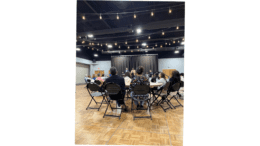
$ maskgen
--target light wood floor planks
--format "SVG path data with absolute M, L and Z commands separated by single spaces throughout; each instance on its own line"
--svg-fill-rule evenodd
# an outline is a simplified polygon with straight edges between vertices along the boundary
M 132 112 L 122 112 L 121 119 L 114 117 L 107 117 L 103 118 L 104 113 L 107 105 L 104 103 L 98 112 L 96 109 L 90 109 L 86 110 L 86 108 L 91 99 L 84 85 L 76 85 L 75 126 L 75 144 L 94 145 L 162 145 L 183 146 L 183 107 L 178 107 L 175 109 L 171 109 L 164 112 L 160 106 L 153 105 L 151 113 L 152 113 L 152 120 L 147 118 L 141 119 L 137 119 L 133 120 Z M 135 111 L 136 116 L 145 114 L 148 115 L 147 111 L 137 112 Z M 131 100 L 129 99 L 125 102 L 129 109 L 131 108 Z M 117 110 L 112 112 L 110 108 L 107 109 L 112 114 L 117 114 Z M 172 105 L 177 105 L 176 101 L 172 99 Z M 95 107 L 95 104 L 92 100 L 91 107 Z M 101 101 L 103 97 L 98 97 L 97 100 Z M 179 100 L 182 104 L 183 104 L 183 100 Z M 115 103 L 112 104 L 115 106 Z

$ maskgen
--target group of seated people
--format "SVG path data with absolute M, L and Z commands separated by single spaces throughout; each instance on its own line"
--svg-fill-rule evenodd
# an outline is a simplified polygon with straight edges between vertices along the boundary
M 88 81 L 86 80 L 95 80 L 93 81 L 98 80 L 103 84 L 104 80 L 105 82 L 106 76 L 105 78 L 103 73 L 102 76 L 99 74 L 101 73 L 97 74 L 97 77 L 94 73 L 91 79 L 90 75 L 87 75 L 87 73 L 84 79 L 87 84 Z
M 103 83 L 104 82 L 109 83 L 109 82 L 118 84 L 120 87 L 122 91 L 122 94 L 125 95 L 126 91 L 125 83 L 126 84 L 130 84 L 129 91 L 130 91 L 130 95 L 131 97 L 133 96 L 133 92 L 131 92 L 131 87 L 135 86 L 137 84 L 143 83 L 142 84 L 153 82 L 158 83 L 162 83 L 162 85 L 151 90 L 161 90 L 167 82 L 167 81 L 171 82 L 171 85 L 181 81 L 181 78 L 179 72 L 176 70 L 172 72 L 172 77 L 167 80 L 165 75 L 163 72 L 152 74 L 151 75 L 149 79 L 147 76 L 143 75 L 144 69 L 142 66 L 138 66 L 140 67 L 137 67 L 136 71 L 131 73 L 130 72 L 126 72 L 125 75 L 125 77 L 121 77 L 117 75 L 117 70 L 115 67 L 111 67 L 110 69 L 111 77 L 109 77 L 102 82 Z M 143 109 L 144 102 L 140 100 L 140 104 L 138 101 L 134 101 L 134 102 L 137 106 L 137 108 Z M 119 108 L 121 105 L 125 105 L 124 102 L 125 101 L 119 101 L 118 99 L 117 104 Z M 127 111 L 127 107 L 125 107 L 124 110 Z M 151 69 L 150 72 L 151 73 L 152 73 Z

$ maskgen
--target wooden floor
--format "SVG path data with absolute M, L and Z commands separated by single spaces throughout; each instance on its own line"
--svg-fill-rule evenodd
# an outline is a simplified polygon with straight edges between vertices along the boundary
M 175 109 L 171 109 L 164 112 L 160 106 L 153 105 L 151 113 L 152 113 L 152 120 L 147 118 L 133 120 L 133 112 L 122 112 L 121 119 L 114 117 L 103 117 L 107 104 L 103 104 L 99 111 L 96 109 L 90 109 L 86 110 L 86 108 L 89 103 L 91 98 L 88 93 L 84 85 L 76 85 L 75 126 L 75 144 L 102 145 L 162 145 L 183 146 L 183 107 L 178 107 Z M 148 115 L 148 111 L 137 112 L 135 111 L 136 116 L 145 114 Z M 126 103 L 130 110 L 131 105 L 131 101 L 129 98 Z M 113 113 L 109 107 L 110 114 L 117 114 L 118 111 L 114 110 Z M 177 105 L 176 101 L 172 99 L 172 105 Z M 94 99 L 101 101 L 103 97 L 98 97 Z M 92 101 L 90 107 L 95 107 L 95 103 Z M 182 104 L 183 104 L 183 100 L 179 100 Z M 112 105 L 115 106 L 115 103 Z

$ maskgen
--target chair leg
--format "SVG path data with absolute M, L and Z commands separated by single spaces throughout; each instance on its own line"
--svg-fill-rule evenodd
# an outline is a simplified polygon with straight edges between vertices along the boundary
M 174 97 L 179 104 L 179 105 L 183 107 L 183 106 L 178 100 L 176 97 Z
M 86 111 L 89 107 L 92 101 L 92 98 L 89 104 L 86 109 Z
M 110 103 L 110 101 L 108 101 L 108 104 L 103 117 L 104 118 L 106 114 L 108 107 Z

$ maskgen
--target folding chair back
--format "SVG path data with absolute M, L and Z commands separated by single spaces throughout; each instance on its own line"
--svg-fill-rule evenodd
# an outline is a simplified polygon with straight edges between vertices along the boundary
M 168 94 L 169 90 L 169 89 L 171 82 L 167 82 L 164 86 L 162 90 L 163 95 L 164 94 Z
M 94 82 L 99 85 L 101 85 L 101 82 L 99 80 L 95 80 Z
M 180 82 L 177 82 L 179 83 L 174 83 L 176 84 L 172 85 L 171 89 L 173 90 L 171 90 L 172 92 L 179 91 L 180 87 Z
M 89 79 L 87 79 L 87 82 L 90 83 L 92 81 Z
M 133 87 L 132 91 L 133 91 L 135 95 L 145 95 L 149 93 L 150 88 L 148 84 L 143 84 L 145 85 L 137 85 Z
M 95 83 L 89 82 L 91 83 L 87 84 L 87 88 L 91 91 L 93 92 L 94 91 L 99 91 L 100 89 L 100 87 Z

